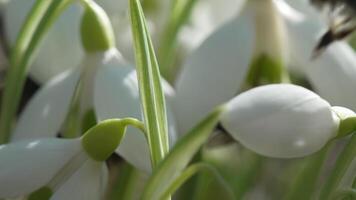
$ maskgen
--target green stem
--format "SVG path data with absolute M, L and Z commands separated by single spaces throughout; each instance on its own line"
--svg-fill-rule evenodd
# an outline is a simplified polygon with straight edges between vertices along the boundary
M 331 173 L 323 187 L 322 187 L 319 199 L 327 200 L 330 199 L 332 193 L 336 191 L 340 183 L 348 168 L 352 162 L 355 158 L 356 154 L 356 134 L 353 134 L 349 142 L 348 143 L 344 148 L 340 154 Z
M 137 196 L 136 186 L 140 183 L 138 182 L 141 181 L 140 176 L 141 178 L 140 174 L 136 168 L 125 162 L 124 165 L 119 168 L 119 173 L 116 179 L 117 179 L 112 188 L 111 193 L 109 197 L 110 200 L 114 200 L 121 199 L 126 200 L 135 199 L 135 196 Z
M 68 0 L 42 1 L 38 0 L 34 6 L 30 15 L 21 31 L 14 48 L 10 61 L 10 67 L 6 78 L 6 82 L 1 106 L 0 123 L 0 143 L 5 143 L 9 140 L 12 127 L 12 122 L 15 117 L 22 91 L 28 67 L 34 56 L 34 52 L 44 35 L 60 14 L 72 1 Z M 34 26 L 39 20 L 38 26 Z M 41 2 L 46 2 L 42 6 Z M 46 11 L 43 15 L 44 9 Z
M 242 163 L 238 166 L 237 179 L 234 186 L 234 190 L 236 198 L 237 199 L 243 199 L 244 195 L 249 191 L 254 184 L 256 179 L 261 172 L 262 166 L 263 168 L 264 159 L 263 157 L 257 154 L 246 149 L 245 149 L 243 153 L 243 155 L 242 159 L 243 163 Z
M 303 167 L 296 176 L 296 177 L 291 186 L 285 198 L 283 199 L 288 200 L 295 200 L 306 199 L 304 200 L 312 199 L 312 196 L 315 190 L 318 179 L 320 175 L 320 171 L 324 162 L 331 144 L 328 144 L 321 150 L 308 158 L 307 158 L 306 162 Z
M 354 189 L 342 189 L 344 190 L 335 191 L 337 192 L 333 193 L 332 198 L 334 200 L 341 200 L 352 199 L 350 200 L 356 199 L 356 190 Z
M 175 70 L 173 66 L 175 58 L 177 37 L 183 25 L 187 22 L 190 17 L 195 4 L 198 0 L 175 0 L 173 4 L 173 8 L 171 14 L 166 24 L 166 26 L 163 32 L 163 36 L 158 49 L 159 50 L 158 55 L 161 66 L 162 75 L 169 81 L 174 81 L 174 74 Z
M 167 198 L 168 197 L 172 194 L 189 179 L 194 175 L 199 172 L 201 171 L 205 171 L 209 172 L 209 174 L 213 175 L 220 184 L 222 184 L 228 197 L 228 199 L 235 199 L 234 196 L 233 192 L 229 186 L 222 177 L 216 169 L 211 165 L 204 163 L 197 163 L 190 166 L 183 171 L 168 187 L 160 199 L 162 200 Z

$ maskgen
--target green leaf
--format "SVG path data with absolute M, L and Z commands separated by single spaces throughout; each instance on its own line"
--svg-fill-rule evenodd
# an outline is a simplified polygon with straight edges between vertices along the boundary
M 167 22 L 164 30 L 162 39 L 160 43 L 159 54 L 159 58 L 161 65 L 162 74 L 167 80 L 172 81 L 174 80 L 174 72 L 177 70 L 173 68 L 174 56 L 176 52 L 176 44 L 179 33 L 181 29 L 186 23 L 190 17 L 195 4 L 196 4 L 197 0 L 174 0 L 171 14 Z
M 30 62 L 34 58 L 34 53 L 41 40 L 50 27 L 62 12 L 72 1 L 70 0 L 38 0 L 31 10 L 21 30 L 14 47 L 11 52 L 10 65 L 6 80 L 1 107 L 0 120 L 0 143 L 6 143 L 9 139 L 13 121 L 16 113 L 23 88 L 24 83 Z
M 343 190 L 339 190 L 333 193 L 332 198 L 334 200 L 351 200 L 356 199 L 356 190 L 354 189 L 341 189 Z
M 201 171 L 208 172 L 210 176 L 212 175 L 221 185 L 224 190 L 225 194 L 224 195 L 225 199 L 229 199 L 233 200 L 235 199 L 233 191 L 220 174 L 213 166 L 207 163 L 197 163 L 190 166 L 183 171 L 168 187 L 160 199 L 164 199 L 168 198 L 170 194 L 172 194 L 190 178 L 194 175 Z
M 323 149 L 309 157 L 306 160 L 303 167 L 301 169 L 297 174 L 295 178 L 295 179 L 291 185 L 289 190 L 286 195 L 285 200 L 289 200 L 312 199 L 314 193 L 316 188 L 318 179 L 320 175 L 321 170 L 331 144 L 329 142 Z
M 321 190 L 319 199 L 327 200 L 331 198 L 332 193 L 336 191 L 337 190 L 340 183 L 348 168 L 349 167 L 356 156 L 356 134 L 354 133 L 351 138 L 350 140 L 339 155 L 337 160 L 336 161 L 333 169 L 330 175 L 323 186 Z
M 147 137 L 150 150 L 153 169 L 162 160 L 169 150 L 168 133 L 166 111 L 164 95 L 161 84 L 161 78 L 157 61 L 155 55 L 150 37 L 147 28 L 143 12 L 139 0 L 130 0 L 130 9 L 133 35 L 135 46 L 135 52 L 140 93 L 141 100 L 147 133 Z
M 179 176 L 189 163 L 192 158 L 198 151 L 201 147 L 208 139 L 219 120 L 221 114 L 224 108 L 219 108 L 213 112 L 192 130 L 179 141 L 177 143 L 171 151 L 155 170 L 154 170 L 152 175 L 148 181 L 142 196 L 142 200 L 157 200 L 161 198 L 161 197 L 172 183 Z

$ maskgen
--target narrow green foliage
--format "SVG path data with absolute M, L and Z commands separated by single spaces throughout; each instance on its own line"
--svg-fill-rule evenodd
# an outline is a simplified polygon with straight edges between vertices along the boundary
M 296 174 L 295 180 L 293 181 L 289 190 L 286 195 L 285 200 L 298 200 L 303 199 L 305 200 L 312 199 L 313 196 L 315 191 L 317 182 L 320 175 L 320 172 L 328 152 L 329 148 L 331 145 L 329 142 L 323 149 L 318 152 L 307 158 L 303 166 L 300 171 Z
M 230 187 L 216 169 L 211 165 L 207 163 L 198 163 L 191 165 L 187 168 L 171 183 L 165 192 L 160 199 L 166 199 L 171 194 L 172 194 L 189 179 L 194 175 L 198 173 L 203 171 L 208 173 L 211 176 L 217 180 L 224 190 L 225 194 L 224 193 L 223 199 L 229 199 L 234 200 L 235 198 L 232 190 Z
M 150 150 L 153 168 L 159 164 L 159 163 L 169 151 L 168 133 L 166 111 L 164 95 L 161 83 L 161 78 L 157 61 L 154 53 L 152 44 L 146 25 L 141 5 L 139 0 L 130 0 L 130 10 L 133 36 L 135 45 L 135 49 L 137 72 L 139 84 L 140 94 L 144 117 L 147 133 L 147 137 Z
M 347 145 L 344 148 L 338 157 L 338 158 L 335 163 L 334 167 L 330 175 L 323 186 L 321 190 L 319 199 L 327 200 L 330 199 L 332 194 L 337 190 L 340 183 L 348 168 L 349 167 L 356 156 L 356 134 L 353 134 Z
M 181 29 L 186 23 L 190 17 L 195 4 L 196 4 L 197 0 L 174 0 L 171 14 L 167 22 L 164 30 L 162 39 L 160 44 L 159 53 L 159 58 L 161 65 L 162 74 L 167 80 L 172 81 L 174 80 L 174 74 L 177 70 L 173 68 L 174 63 L 176 50 L 176 46 L 178 35 Z
M 118 170 L 118 176 L 117 176 L 115 181 L 112 185 L 112 189 L 110 190 L 110 194 L 108 198 L 110 200 L 120 200 L 118 199 L 126 200 L 137 199 L 138 193 L 137 189 L 139 184 L 142 184 L 142 174 L 136 169 L 128 163 L 124 161 L 123 165 L 117 165 L 113 166 L 114 170 Z
M 1 107 L 0 122 L 0 143 L 5 143 L 9 140 L 13 122 L 17 109 L 23 88 L 24 83 L 30 62 L 34 58 L 34 53 L 41 40 L 50 27 L 62 12 L 71 2 L 71 0 L 38 0 L 33 7 L 23 26 L 13 49 L 12 50 L 10 60 L 10 67 L 6 79 Z
M 53 192 L 50 188 L 46 187 L 43 187 L 33 192 L 29 195 L 28 200 L 49 200 L 53 194 Z
M 336 200 L 352 200 L 356 199 L 356 190 L 354 189 L 341 189 L 343 190 L 339 190 L 334 193 L 333 194 L 331 199 Z
M 167 156 L 154 171 L 152 175 L 148 181 L 142 196 L 142 200 L 159 200 L 168 188 L 187 166 L 193 157 L 198 151 L 201 147 L 208 139 L 217 124 L 221 114 L 224 108 L 220 108 L 213 112 L 199 124 L 191 131 L 182 138 L 177 143 L 171 151 Z

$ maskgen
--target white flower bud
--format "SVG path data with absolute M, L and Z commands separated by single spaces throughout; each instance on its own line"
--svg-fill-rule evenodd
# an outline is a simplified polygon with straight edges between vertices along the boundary
M 221 122 L 223 126 L 235 139 L 248 148 L 262 155 L 279 158 L 289 158 L 305 156 L 313 153 L 319 150 L 331 139 L 337 135 L 340 119 L 333 111 L 329 103 L 313 92 L 299 86 L 288 84 L 275 84 L 255 88 L 239 95 L 227 103 L 227 111 L 223 114 Z

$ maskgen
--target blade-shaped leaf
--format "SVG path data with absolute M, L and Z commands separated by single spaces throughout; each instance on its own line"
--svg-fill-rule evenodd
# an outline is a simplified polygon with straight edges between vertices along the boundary
M 232 199 L 230 200 L 236 199 L 234 196 L 233 190 L 231 188 L 220 174 L 218 170 L 215 169 L 213 165 L 207 163 L 201 162 L 203 163 L 197 163 L 192 165 L 188 167 L 174 180 L 161 197 L 160 199 L 164 199 L 168 198 L 170 194 L 172 194 L 190 178 L 199 172 L 208 172 L 209 176 L 213 176 L 216 180 L 222 187 L 223 190 L 224 188 L 224 199 Z
M 336 191 L 340 183 L 348 168 L 349 167 L 356 156 L 356 135 L 354 132 L 353 134 L 349 141 L 339 155 L 337 161 L 336 159 L 335 165 L 330 175 L 325 182 L 321 190 L 320 194 L 319 199 L 330 199 L 332 194 Z
M 22 91 L 27 71 L 35 51 L 44 35 L 63 10 L 73 1 L 70 0 L 38 0 L 33 7 L 27 18 L 21 30 L 15 45 L 11 53 L 10 66 L 6 79 L 1 107 L 0 122 L 0 143 L 5 143 L 9 138 L 12 126 L 12 122 L 15 116 Z
M 298 173 L 284 199 L 289 200 L 310 199 L 312 198 L 316 188 L 318 179 L 320 175 L 320 172 L 326 157 L 331 144 L 327 144 L 323 149 L 311 156 L 307 158 L 306 162 L 302 168 Z
M 196 4 L 197 0 L 174 0 L 173 3 L 172 11 L 170 15 L 163 33 L 163 37 L 160 44 L 159 53 L 159 59 L 161 64 L 161 68 L 163 77 L 164 77 L 170 81 L 174 80 L 173 72 L 176 70 L 172 68 L 173 66 L 174 58 L 176 43 L 177 38 L 180 31 L 183 26 L 188 20 L 190 17 L 195 4 Z
M 140 93 L 141 100 L 146 128 L 147 130 L 147 137 L 151 153 L 151 159 L 153 166 L 156 166 L 163 158 L 167 153 L 169 149 L 166 112 L 164 96 L 161 84 L 161 78 L 158 65 L 146 24 L 143 12 L 139 0 L 130 0 L 130 9 L 133 35 L 135 46 L 135 52 Z
M 182 138 L 174 147 L 166 157 L 154 171 L 152 175 L 148 181 L 146 187 L 142 196 L 142 199 L 147 200 L 158 200 L 168 188 L 172 183 L 181 173 L 186 167 L 192 158 L 206 141 L 207 141 L 210 135 L 217 124 L 221 114 L 224 108 L 220 108 L 212 113 L 199 124 L 189 133 Z

